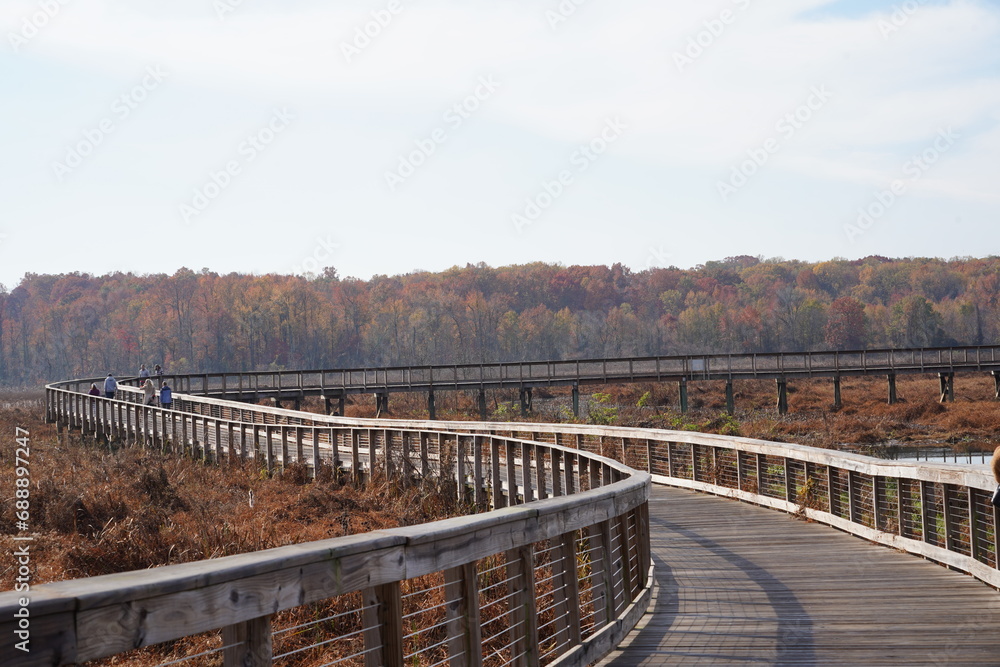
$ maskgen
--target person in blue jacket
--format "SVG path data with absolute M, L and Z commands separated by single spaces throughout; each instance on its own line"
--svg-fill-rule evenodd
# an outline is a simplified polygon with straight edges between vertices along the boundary
M 167 382 L 164 380 L 160 389 L 160 396 L 159 394 L 160 406 L 163 408 L 170 409 L 172 404 L 172 391 Z
M 115 398 L 115 396 L 117 389 L 117 381 L 110 372 L 104 382 L 104 389 L 105 397 L 111 399 Z

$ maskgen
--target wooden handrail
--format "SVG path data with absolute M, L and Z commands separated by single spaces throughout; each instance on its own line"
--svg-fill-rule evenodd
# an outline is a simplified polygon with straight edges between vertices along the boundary
M 14 649 L 22 593 L 0 593 L 0 653 L 12 664 L 70 665 L 216 629 L 230 646 L 223 651 L 226 664 L 271 664 L 271 616 L 276 612 L 359 592 L 379 610 L 365 633 L 367 656 L 379 655 L 378 664 L 401 664 L 402 628 L 398 601 L 401 582 L 439 572 L 469 601 L 468 578 L 486 558 L 506 558 L 520 573 L 517 585 L 525 588 L 510 601 L 512 615 L 535 608 L 542 594 L 532 554 L 539 544 L 556 543 L 574 567 L 560 578 L 561 605 L 579 609 L 581 588 L 602 611 L 602 622 L 582 627 L 578 613 L 572 627 L 561 620 L 550 630 L 575 639 L 541 661 L 539 648 L 550 640 L 535 623 L 511 623 L 508 631 L 526 651 L 512 664 L 584 664 L 610 650 L 635 625 L 651 599 L 651 567 L 647 545 L 626 538 L 627 528 L 644 519 L 651 477 L 606 457 L 523 439 L 462 433 L 441 429 L 406 429 L 386 421 L 356 427 L 332 425 L 291 427 L 277 422 L 272 411 L 233 403 L 241 419 L 140 405 L 138 390 L 123 387 L 121 400 L 90 396 L 54 384 L 47 387 L 47 415 L 63 427 L 178 452 L 192 452 L 209 460 L 253 456 L 271 469 L 297 462 L 316 468 L 340 461 L 356 478 L 380 473 L 452 479 L 461 497 L 468 491 L 485 513 L 430 523 L 210 560 L 31 587 L 31 654 Z M 479 613 L 479 605 L 466 604 L 452 630 L 465 633 Z M 576 568 L 577 554 L 600 554 L 602 579 L 586 568 Z M 454 636 L 448 647 L 483 647 Z M 638 583 L 627 569 L 637 560 L 642 566 Z M 427 447 L 411 445 L 436 441 L 436 456 Z M 543 487 L 545 499 L 525 503 Z M 464 664 L 479 664 L 467 650 Z M 492 468 L 492 461 L 505 461 L 503 470 Z

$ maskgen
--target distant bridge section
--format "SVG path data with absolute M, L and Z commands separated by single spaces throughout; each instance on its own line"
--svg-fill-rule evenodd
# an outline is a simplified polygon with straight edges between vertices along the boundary
M 522 411 L 531 412 L 532 390 L 541 387 L 572 387 L 574 413 L 579 413 L 579 386 L 673 381 L 679 384 L 680 410 L 687 411 L 687 381 L 725 381 L 728 412 L 734 412 L 733 380 L 776 380 L 778 412 L 787 413 L 787 381 L 798 378 L 833 378 L 835 407 L 841 405 L 840 377 L 849 376 L 882 376 L 888 378 L 888 402 L 896 402 L 896 376 L 903 374 L 938 374 L 942 401 L 954 400 L 954 374 L 988 372 L 994 375 L 996 395 L 1000 399 L 1000 346 L 964 346 L 936 348 L 641 357 L 543 361 L 298 371 L 269 371 L 176 376 L 177 390 L 227 400 L 258 401 L 264 399 L 297 402 L 307 396 L 321 396 L 327 400 L 327 412 L 343 415 L 346 395 L 375 394 L 380 411 L 388 406 L 388 394 L 396 392 L 427 393 L 430 418 L 435 419 L 435 391 L 478 391 L 481 417 L 486 418 L 486 389 L 519 389 Z

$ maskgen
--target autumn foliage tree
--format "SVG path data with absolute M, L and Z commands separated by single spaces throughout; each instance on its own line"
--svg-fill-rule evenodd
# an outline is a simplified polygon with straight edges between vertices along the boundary
M 0 286 L 0 385 L 35 385 L 44 380 L 136 372 L 140 363 L 161 363 L 171 372 L 453 363 L 614 356 L 744 352 L 1000 343 L 1000 258 L 831 260 L 817 263 L 738 256 L 688 269 L 672 267 L 635 272 L 624 266 L 565 266 L 540 263 L 495 268 L 482 264 L 368 279 L 342 278 L 332 266 L 318 276 L 252 275 L 181 269 L 171 275 L 89 274 L 27 275 L 9 291 Z

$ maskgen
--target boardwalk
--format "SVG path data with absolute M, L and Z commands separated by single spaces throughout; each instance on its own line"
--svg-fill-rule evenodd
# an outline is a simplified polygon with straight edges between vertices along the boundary
M 604 667 L 643 665 L 741 664 L 824 665 L 1000 665 L 1000 594 L 974 579 L 913 556 L 875 545 L 825 526 L 802 522 L 788 515 L 729 500 L 687 491 L 655 487 L 650 504 L 652 545 L 659 588 L 655 606 L 621 648 L 600 664 Z

